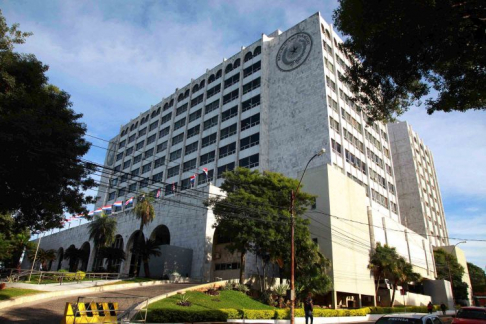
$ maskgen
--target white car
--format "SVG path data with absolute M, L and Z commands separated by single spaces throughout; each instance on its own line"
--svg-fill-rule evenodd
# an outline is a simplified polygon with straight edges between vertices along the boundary
M 392 314 L 386 315 L 380 318 L 375 324 L 443 324 L 437 315 L 427 314 L 421 314 L 417 313 L 415 314 Z

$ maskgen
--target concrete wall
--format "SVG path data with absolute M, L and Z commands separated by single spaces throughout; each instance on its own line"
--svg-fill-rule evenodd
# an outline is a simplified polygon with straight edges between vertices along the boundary
M 463 250 L 458 247 L 454 245 L 449 245 L 451 246 L 443 246 L 442 248 L 456 257 L 459 264 L 463 266 L 465 271 L 463 275 L 462 280 L 464 282 L 468 285 L 468 299 L 469 305 L 473 305 L 473 297 L 472 299 L 473 294 L 472 287 L 468 271 L 467 261 Z
M 454 304 L 452 294 L 452 290 L 450 282 L 446 280 L 425 280 L 424 283 L 424 293 L 431 296 L 433 304 L 439 304 L 443 303 L 447 305 L 449 309 L 454 309 Z
M 161 256 L 157 257 L 151 257 L 149 262 L 150 276 L 152 278 L 161 278 L 167 275 L 167 276 L 176 271 L 184 277 L 191 275 L 191 268 L 193 253 L 194 252 L 190 249 L 167 245 L 162 245 L 160 248 Z M 140 275 L 145 277 L 145 270 L 143 266 Z

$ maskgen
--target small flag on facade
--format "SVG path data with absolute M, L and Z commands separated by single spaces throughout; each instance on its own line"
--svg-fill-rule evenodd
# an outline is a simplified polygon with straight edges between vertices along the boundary
M 94 215 L 94 211 L 90 211 L 88 214 L 88 216 L 93 216 Z
M 125 206 L 127 206 L 133 203 L 133 197 L 132 197 L 125 202 Z
M 195 174 L 191 176 L 190 179 L 191 187 L 193 187 L 195 183 L 196 176 Z
M 172 193 L 175 193 L 176 190 L 176 186 L 175 182 L 173 182 L 172 187 Z
M 111 211 L 112 210 L 112 206 L 110 205 L 105 205 L 107 206 L 103 206 L 102 209 L 104 211 Z
M 123 203 L 122 201 L 116 201 L 113 205 L 113 206 L 118 207 L 122 207 Z
M 97 214 L 102 212 L 102 208 L 99 208 L 95 210 L 94 213 Z
M 208 177 L 208 168 L 203 168 L 203 172 L 205 173 L 206 177 Z
M 156 196 L 156 198 L 160 198 L 161 196 L 161 190 L 160 187 L 157 191 Z

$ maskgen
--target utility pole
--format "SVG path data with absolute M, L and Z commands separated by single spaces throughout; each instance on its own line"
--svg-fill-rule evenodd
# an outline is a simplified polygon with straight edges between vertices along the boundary
M 32 274 L 36 260 L 36 259 L 38 252 L 41 240 L 41 232 L 39 235 L 39 238 L 36 250 L 34 257 L 34 259 L 32 263 L 31 270 L 30 272 L 28 281 L 30 282 Z

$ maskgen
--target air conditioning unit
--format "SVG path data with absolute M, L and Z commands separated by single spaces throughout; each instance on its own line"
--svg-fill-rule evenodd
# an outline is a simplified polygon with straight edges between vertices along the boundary
M 216 252 L 215 254 L 214 252 L 214 259 L 220 259 L 221 257 L 220 253 Z

